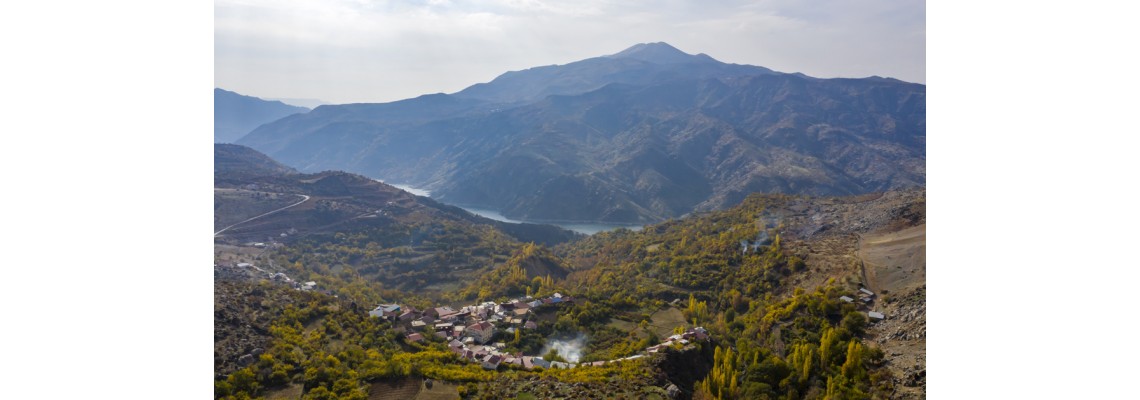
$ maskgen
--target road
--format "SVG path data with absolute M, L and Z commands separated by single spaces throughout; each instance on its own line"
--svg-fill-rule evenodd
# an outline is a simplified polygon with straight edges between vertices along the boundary
M 239 225 L 246 223 L 250 221 L 270 215 L 299 205 L 309 200 L 311 196 L 305 195 L 299 195 L 305 198 L 299 202 L 274 210 L 256 216 L 239 222 L 226 227 L 214 233 L 214 237 L 215 237 L 227 230 Z

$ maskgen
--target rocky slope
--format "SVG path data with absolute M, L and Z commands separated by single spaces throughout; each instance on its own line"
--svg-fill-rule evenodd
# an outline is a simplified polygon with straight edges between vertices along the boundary
M 722 63 L 705 55 L 688 55 L 664 43 L 640 44 L 620 53 L 567 64 L 507 73 L 492 81 L 451 95 L 438 94 L 390 103 L 325 106 L 264 125 L 240 141 L 304 171 L 339 169 L 423 187 L 444 202 L 493 208 L 514 219 L 574 221 L 654 222 L 698 210 L 718 209 L 735 204 L 752 192 L 828 195 L 848 195 L 925 185 L 925 86 L 885 78 L 823 79 L 774 72 L 765 68 Z

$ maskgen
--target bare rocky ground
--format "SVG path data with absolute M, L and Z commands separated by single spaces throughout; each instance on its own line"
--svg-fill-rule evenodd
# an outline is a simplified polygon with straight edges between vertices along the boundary
M 879 300 L 877 306 L 886 317 L 883 321 L 873 324 L 868 330 L 868 339 L 884 351 L 887 367 L 894 377 L 895 395 L 891 398 L 906 399 L 914 399 L 925 398 L 926 390 L 926 313 L 925 286 L 909 291 L 904 295 L 888 296 Z
M 868 341 L 884 350 L 886 365 L 894 377 L 895 392 L 891 398 L 902 399 L 925 398 L 926 329 L 925 270 L 925 190 L 917 189 L 853 197 L 813 199 L 790 197 L 772 204 L 760 218 L 778 222 L 784 247 L 805 260 L 809 272 L 798 276 L 788 288 L 801 287 L 809 290 L 826 283 L 832 279 L 854 291 L 865 286 L 877 294 L 874 302 L 864 307 L 864 311 L 880 311 L 886 320 L 871 324 L 868 330 Z
M 277 284 L 215 279 L 214 286 L 214 317 L 215 375 L 224 376 L 257 360 L 258 356 L 268 348 L 272 340 L 269 330 L 270 325 L 287 305 L 307 302 L 310 294 Z

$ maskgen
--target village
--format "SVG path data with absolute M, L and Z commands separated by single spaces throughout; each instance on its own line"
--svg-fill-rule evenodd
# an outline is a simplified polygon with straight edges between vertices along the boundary
M 424 342 L 429 334 L 448 341 L 448 349 L 464 360 L 481 364 L 484 369 L 496 371 L 502 363 L 526 369 L 573 368 L 584 366 L 599 366 L 610 363 L 637 359 L 675 345 L 687 345 L 695 341 L 709 341 L 708 331 L 701 327 L 691 328 L 682 333 L 670 336 L 660 343 L 644 349 L 643 353 L 619 359 L 581 363 L 549 361 L 540 356 L 528 356 L 521 353 L 510 353 L 505 351 L 507 346 L 502 342 L 489 343 L 497 332 L 513 333 L 518 329 L 537 329 L 537 325 L 533 320 L 534 313 L 540 308 L 561 304 L 574 304 L 574 297 L 555 293 L 548 297 L 538 299 L 528 296 L 514 299 L 504 303 L 486 302 L 474 305 L 463 306 L 458 311 L 448 306 L 418 310 L 407 305 L 391 304 L 382 304 L 370 311 L 369 315 L 385 319 L 409 329 L 406 340 L 410 342 Z

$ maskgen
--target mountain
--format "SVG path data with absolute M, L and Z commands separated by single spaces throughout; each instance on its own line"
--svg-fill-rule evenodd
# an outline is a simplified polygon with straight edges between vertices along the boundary
M 230 180 L 242 181 L 257 177 L 296 174 L 297 170 L 284 165 L 261 153 L 248 147 L 231 144 L 215 143 L 214 148 L 215 182 Z
M 270 122 L 293 114 L 309 112 L 308 108 L 287 105 L 279 101 L 268 101 L 255 97 L 247 96 L 215 87 L 214 96 L 214 107 L 215 143 L 232 143 L 264 123 Z
M 665 43 L 637 44 L 616 54 L 588 59 L 560 66 L 553 65 L 506 73 L 487 83 L 474 85 L 456 93 L 456 97 L 471 98 L 503 103 L 512 103 L 539 100 L 550 95 L 561 95 L 578 94 L 598 89 L 608 84 L 619 83 L 640 85 L 660 83 L 678 79 L 722 78 L 768 74 L 774 74 L 770 69 L 760 67 L 722 63 L 704 54 L 689 55 Z
M 540 221 L 598 221 L 632 223 L 654 222 L 702 210 L 720 209 L 735 204 L 752 192 L 822 195 L 849 195 L 925 185 L 925 86 L 886 78 L 826 79 L 777 72 L 761 67 L 723 63 L 703 54 L 690 55 L 664 43 L 639 44 L 616 54 L 565 64 L 505 73 L 488 83 L 477 84 L 453 94 L 434 94 L 390 103 L 325 106 L 261 126 L 239 141 L 305 171 L 340 169 L 429 189 L 438 201 L 496 209 L 509 218 Z

